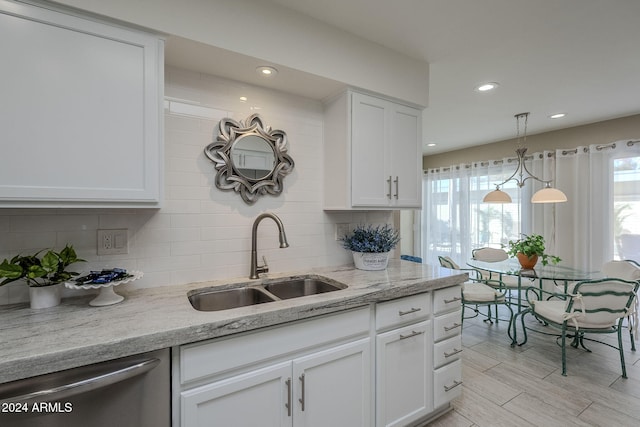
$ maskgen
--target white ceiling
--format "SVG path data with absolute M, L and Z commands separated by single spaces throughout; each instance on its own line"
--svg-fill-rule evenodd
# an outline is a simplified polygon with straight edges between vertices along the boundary
M 430 64 L 430 90 L 429 107 L 425 110 L 423 141 L 437 143 L 437 147 L 424 149 L 425 155 L 513 138 L 516 131 L 515 113 L 529 112 L 528 134 L 533 134 L 640 113 L 640 0 L 267 0 L 292 9 Z M 487 80 L 501 84 L 494 92 L 480 93 L 473 89 Z M 550 120 L 548 115 L 564 111 L 567 115 L 564 119 Z

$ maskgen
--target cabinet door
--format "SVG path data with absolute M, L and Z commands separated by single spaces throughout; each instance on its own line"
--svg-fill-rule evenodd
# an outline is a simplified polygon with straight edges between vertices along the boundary
M 181 393 L 181 426 L 186 427 L 224 426 L 229 427 L 241 427 L 254 426 L 269 427 L 292 426 L 292 418 L 288 406 L 292 400 L 291 367 L 290 361 L 260 369 L 193 389 Z
M 425 321 L 377 335 L 376 343 L 376 426 L 403 426 L 433 411 L 432 372 L 432 358 L 431 354 L 432 338 L 430 321 Z
M 386 150 L 386 139 L 390 131 L 387 112 L 387 102 L 377 98 L 356 93 L 352 93 L 351 136 L 352 140 L 351 147 L 351 201 L 353 206 L 388 206 L 390 201 L 391 181 L 386 181 L 391 178 L 386 166 L 386 158 L 388 154 Z
M 0 82 L 0 128 L 2 132 L 3 153 L 0 159 L 0 204 L 5 207 L 57 207 L 74 206 L 157 207 L 161 197 L 163 67 L 163 41 L 152 35 L 55 11 L 53 7 L 0 1 L 0 39 L 11 42 L 0 43 L 0 56 L 3 66 Z
M 391 135 L 389 142 L 391 165 L 390 171 L 392 178 L 392 195 L 391 202 L 396 207 L 404 207 L 421 208 L 422 191 L 421 180 L 422 161 L 421 148 L 421 111 L 401 105 L 390 103 L 389 110 L 391 121 Z
M 372 391 L 371 386 L 370 339 L 366 338 L 361 340 L 295 359 L 293 363 L 294 392 L 294 425 L 309 427 L 369 427 L 371 423 L 371 413 Z

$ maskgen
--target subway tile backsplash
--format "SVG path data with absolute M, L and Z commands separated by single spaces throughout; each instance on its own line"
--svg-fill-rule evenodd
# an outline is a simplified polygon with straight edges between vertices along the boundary
M 0 259 L 9 258 L 18 253 L 29 253 L 45 248 L 62 249 L 66 243 L 73 244 L 79 256 L 89 262 L 74 265 L 78 271 L 116 267 L 144 271 L 144 279 L 124 285 L 123 289 L 171 285 L 231 277 L 248 277 L 249 271 L 251 226 L 256 216 L 265 211 L 275 212 L 284 221 L 290 248 L 278 249 L 277 228 L 271 220 L 263 221 L 259 227 L 258 253 L 267 257 L 272 272 L 282 272 L 319 266 L 351 263 L 351 256 L 335 239 L 335 223 L 391 223 L 391 212 L 353 212 L 327 213 L 322 210 L 323 113 L 321 102 L 200 73 L 167 67 L 165 77 L 165 203 L 161 210 L 127 209 L 0 209 Z M 219 120 L 226 117 L 242 120 L 254 113 L 259 113 L 267 125 L 287 132 L 290 154 L 295 162 L 295 170 L 284 179 L 284 192 L 278 197 L 264 196 L 252 206 L 246 205 L 237 193 L 220 191 L 214 186 L 215 168 L 203 153 L 204 147 L 215 139 Z M 97 256 L 97 229 L 127 228 L 129 232 L 129 254 Z M 20 282 L 0 287 L 0 305 L 28 301 L 28 288 Z M 85 292 L 65 290 L 66 297 Z M 241 96 L 248 97 L 246 102 L 239 101 Z

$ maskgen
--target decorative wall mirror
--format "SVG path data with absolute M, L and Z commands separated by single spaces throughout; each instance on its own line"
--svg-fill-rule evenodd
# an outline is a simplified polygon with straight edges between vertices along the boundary
M 222 119 L 219 123 L 219 133 L 215 141 L 207 146 L 204 151 L 206 156 L 213 162 L 217 172 L 215 182 L 216 187 L 222 190 L 238 192 L 246 203 L 254 204 L 260 196 L 267 194 L 276 195 L 281 194 L 283 187 L 283 178 L 293 170 L 294 162 L 287 152 L 287 140 L 286 133 L 281 130 L 273 130 L 268 126 L 264 125 L 262 118 L 257 114 L 253 114 L 244 121 L 239 121 L 229 118 Z

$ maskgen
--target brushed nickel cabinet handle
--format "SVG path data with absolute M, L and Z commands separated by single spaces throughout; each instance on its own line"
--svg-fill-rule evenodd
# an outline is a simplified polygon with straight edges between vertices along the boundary
M 299 401 L 301 405 L 301 411 L 305 411 L 305 374 L 303 373 L 299 378 L 299 379 L 301 383 L 301 397 Z
M 453 348 L 453 351 L 450 353 L 444 352 L 444 357 L 447 358 L 455 355 L 462 352 L 464 350 L 460 349 Z
M 288 416 L 291 417 L 291 412 L 292 410 L 291 405 L 292 395 L 291 378 L 288 378 L 285 382 L 285 383 L 287 387 L 287 403 L 284 404 L 287 409 Z
M 403 335 L 401 334 L 399 338 L 400 338 L 400 340 L 406 339 L 420 335 L 424 333 L 423 331 L 412 331 L 411 333 L 407 335 Z
M 454 297 L 454 298 L 449 300 L 445 299 L 444 298 L 444 303 L 447 304 L 458 301 L 461 301 L 462 298 L 460 297 Z
M 398 199 L 399 193 L 399 178 L 397 175 L 394 181 L 395 185 L 395 196 L 394 194 L 395 199 Z
M 392 187 L 392 178 L 390 175 L 388 179 L 387 178 L 388 187 L 388 191 L 387 195 L 388 199 L 391 199 Z
M 421 308 L 411 308 L 410 310 L 404 311 L 400 311 L 398 312 L 399 316 L 403 316 L 406 315 L 420 311 L 421 311 Z
M 446 326 L 445 325 L 444 330 L 448 332 L 449 331 L 462 326 L 460 323 L 454 323 L 453 326 L 448 327 Z
M 458 381 L 454 380 L 453 383 L 454 384 L 450 386 L 446 386 L 445 384 L 444 388 L 445 392 L 447 392 L 458 386 L 463 384 L 463 382 L 462 381 Z

